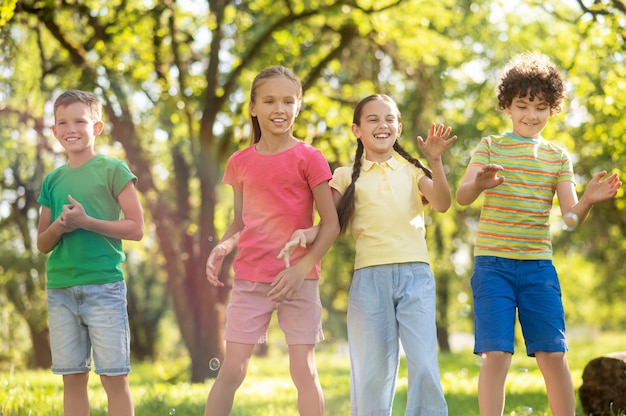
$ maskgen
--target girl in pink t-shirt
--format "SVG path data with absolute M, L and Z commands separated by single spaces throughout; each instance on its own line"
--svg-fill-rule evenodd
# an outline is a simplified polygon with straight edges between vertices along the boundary
M 233 154 L 228 161 L 222 182 L 232 185 L 234 193 L 234 219 L 220 242 L 212 251 L 207 261 L 207 279 L 213 286 L 224 286 L 218 277 L 224 255 L 237 245 L 238 251 L 235 259 L 233 288 L 226 314 L 226 347 L 224 361 L 207 399 L 205 416 L 230 415 L 236 391 L 243 381 L 255 343 L 266 343 L 267 331 L 273 312 L 277 311 L 279 324 L 284 333 L 289 349 L 291 375 L 298 392 L 298 405 L 300 414 L 323 416 L 324 400 L 314 361 L 315 344 L 323 339 L 321 324 L 322 308 L 317 285 L 320 273 L 319 261 L 338 235 L 339 223 L 329 184 L 332 176 L 327 162 L 320 151 L 296 139 L 292 133 L 293 124 L 299 112 L 302 98 L 302 86 L 289 69 L 277 66 L 262 70 L 253 81 L 250 97 L 250 112 L 254 144 Z M 312 227 L 314 218 L 314 206 L 320 215 L 319 233 L 314 243 L 295 251 L 287 263 L 277 257 L 295 230 Z

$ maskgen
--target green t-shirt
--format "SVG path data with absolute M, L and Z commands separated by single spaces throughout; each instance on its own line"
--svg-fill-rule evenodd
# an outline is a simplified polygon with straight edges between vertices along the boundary
M 73 198 L 83 205 L 88 216 L 103 220 L 117 220 L 121 218 L 122 212 L 117 199 L 118 195 L 129 182 L 137 180 L 124 161 L 102 155 L 95 155 L 90 161 L 76 168 L 71 168 L 66 164 L 49 173 L 44 179 L 38 202 L 51 210 L 51 215 L 53 222 L 62 212 L 63 206 L 70 203 L 66 195 L 71 194 Z M 107 237 L 100 234 L 82 229 L 78 229 L 64 234 L 49 256 L 46 267 L 47 271 L 47 288 L 62 288 L 83 285 L 111 283 L 125 279 L 120 265 L 125 259 L 121 239 Z

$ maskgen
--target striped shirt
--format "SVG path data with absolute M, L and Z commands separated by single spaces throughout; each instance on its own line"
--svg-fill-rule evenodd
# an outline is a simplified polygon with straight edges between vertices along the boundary
M 540 137 L 536 139 L 518 137 L 508 133 L 483 138 L 472 155 L 469 166 L 483 166 L 489 164 L 496 164 L 505 168 L 500 174 L 505 177 L 505 181 L 497 187 L 485 190 L 483 204 L 474 251 L 475 255 L 495 256 L 516 259 L 551 259 L 552 253 L 549 219 L 557 184 L 562 181 L 574 181 L 572 163 L 566 151 Z

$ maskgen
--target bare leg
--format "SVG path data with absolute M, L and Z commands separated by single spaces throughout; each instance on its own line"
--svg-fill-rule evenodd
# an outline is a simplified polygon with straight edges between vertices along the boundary
M 565 353 L 559 352 L 536 352 L 536 359 L 545 381 L 549 405 L 554 416 L 575 416 L 575 394 L 570 371 Z
M 300 416 L 324 416 L 324 399 L 315 364 L 315 345 L 289 345 L 290 367 L 290 373 L 298 392 L 298 407 Z
M 254 344 L 240 344 L 231 342 L 227 342 L 224 360 L 217 377 L 211 389 L 207 399 L 204 416 L 228 416 L 232 408 L 234 398 L 236 391 L 245 378 L 249 361 L 253 351 Z
M 64 416 L 89 416 L 90 409 L 87 388 L 89 376 L 89 372 L 82 373 L 63 375 L 64 389 L 63 395 L 64 399 Z
M 134 405 L 128 381 L 128 375 L 111 376 L 101 375 L 101 380 L 107 394 L 108 402 L 108 410 L 110 416 L 134 416 Z
M 502 416 L 504 410 L 505 396 L 505 386 L 506 378 L 511 362 L 512 354 L 504 351 L 491 351 L 482 353 L 482 365 L 480 371 L 478 385 L 478 396 L 480 416 Z

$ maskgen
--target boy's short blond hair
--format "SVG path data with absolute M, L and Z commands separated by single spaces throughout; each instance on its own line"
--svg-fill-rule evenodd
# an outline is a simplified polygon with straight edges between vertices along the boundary
M 94 123 L 100 121 L 102 116 L 102 105 L 98 97 L 94 94 L 90 92 L 79 90 L 68 90 L 60 95 L 55 101 L 54 106 L 54 115 L 56 120 L 56 113 L 58 108 L 67 106 L 74 103 L 81 102 L 87 106 L 92 119 Z

